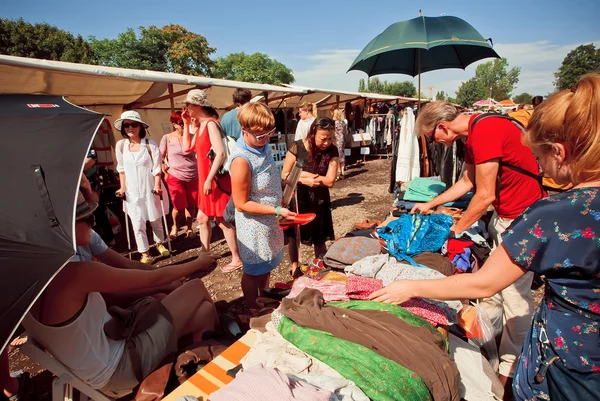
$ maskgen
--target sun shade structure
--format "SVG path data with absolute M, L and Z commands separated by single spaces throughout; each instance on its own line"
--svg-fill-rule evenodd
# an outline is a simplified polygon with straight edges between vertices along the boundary
M 460 18 L 451 16 L 431 17 L 420 16 L 416 18 L 395 23 L 391 25 L 367 44 L 351 65 L 348 71 L 355 70 L 362 71 L 371 76 L 382 74 L 405 74 L 414 77 L 422 73 L 439 69 L 456 68 L 464 69 L 469 65 L 478 60 L 490 57 L 500 58 L 491 45 L 491 39 L 485 40 L 480 33 L 468 23 Z
M 77 193 L 84 161 L 94 135 L 105 115 L 78 107 L 57 96 L 31 95 L 0 95 L 0 168 L 3 173 L 3 195 L 0 200 L 0 300 L 0 348 L 4 348 L 24 315 L 50 281 L 75 253 L 74 220 Z

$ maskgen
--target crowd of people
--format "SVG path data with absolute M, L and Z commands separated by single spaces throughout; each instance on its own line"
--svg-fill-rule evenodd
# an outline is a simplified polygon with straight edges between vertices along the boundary
M 232 256 L 223 273 L 243 269 L 241 288 L 249 310 L 259 309 L 257 301 L 269 283 L 270 274 L 282 261 L 287 236 L 293 278 L 299 276 L 299 253 L 295 229 L 282 230 L 280 220 L 293 221 L 298 213 L 315 213 L 314 221 L 300 228 L 300 242 L 314 246 L 315 258 L 327 253 L 327 241 L 335 239 L 329 190 L 345 172 L 343 140 L 350 117 L 342 110 L 332 108 L 330 117 L 318 117 L 313 104 L 301 104 L 295 139 L 279 172 L 268 142 L 275 130 L 274 113 L 263 103 L 250 103 L 250 91 L 237 90 L 233 97 L 235 108 L 220 118 L 203 90 L 190 90 L 182 110 L 171 114 L 172 130 L 157 143 L 146 138 L 148 126 L 136 111 L 125 111 L 113 125 L 123 138 L 115 146 L 120 186 L 117 191 L 133 230 L 141 262 L 133 261 L 110 249 L 93 229 L 98 199 L 83 179 L 76 210 L 77 255 L 51 282 L 23 322 L 28 333 L 87 384 L 114 398 L 128 393 L 162 361 L 185 335 L 198 342 L 221 327 L 214 304 L 201 279 L 185 280 L 193 272 L 209 269 L 217 258 L 210 253 L 212 221 L 222 230 Z M 426 213 L 473 190 L 474 195 L 461 218 L 452 226 L 451 235 L 461 235 L 491 208 L 495 211 L 488 226 L 494 249 L 486 264 L 474 274 L 457 275 L 437 280 L 396 281 L 371 295 L 372 300 L 398 305 L 416 296 L 441 300 L 478 299 L 489 316 L 499 316 L 504 325 L 499 345 L 500 361 L 499 376 L 518 400 L 549 399 L 553 400 L 592 399 L 600 392 L 600 353 L 598 348 L 600 268 L 600 161 L 600 75 L 584 76 L 573 89 L 556 93 L 535 108 L 527 122 L 526 134 L 510 120 L 494 117 L 480 118 L 463 114 L 447 101 L 431 102 L 418 113 L 414 133 L 450 147 L 457 140 L 465 140 L 465 165 L 462 179 L 432 201 L 415 205 L 412 213 Z M 146 226 L 149 221 L 158 253 L 167 257 L 166 235 L 178 236 L 180 218 L 185 217 L 186 237 L 196 237 L 191 223 L 195 217 L 203 251 L 195 261 L 153 269 Z M 126 337 L 109 336 L 105 326 L 112 318 L 107 309 L 112 305 L 147 307 L 140 299 L 150 299 L 159 316 L 147 327 Z M 303 165 L 297 188 L 297 208 L 282 204 L 282 194 L 295 163 Z M 534 312 L 531 285 L 534 273 L 546 276 L 545 297 Z M 558 184 L 571 184 L 574 188 L 549 196 L 540 181 L 539 167 Z M 171 200 L 173 225 L 167 235 L 162 221 Z M 235 137 L 236 145 L 230 153 L 222 137 Z M 234 207 L 235 225 L 224 217 L 227 207 Z M 7 396 L 14 395 L 14 382 L 3 385 Z

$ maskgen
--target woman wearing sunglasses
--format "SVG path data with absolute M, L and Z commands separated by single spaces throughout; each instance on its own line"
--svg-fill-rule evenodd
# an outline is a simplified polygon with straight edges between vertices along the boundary
M 157 250 L 164 256 L 169 256 L 169 251 L 163 244 L 166 238 L 162 222 L 163 210 L 169 210 L 168 197 L 163 197 L 163 206 L 159 195 L 165 191 L 161 181 L 161 161 L 159 149 L 155 141 L 145 139 L 148 126 L 136 111 L 127 111 L 121 114 L 121 118 L 115 121 L 114 126 L 122 135 L 123 139 L 118 142 L 115 149 L 118 163 L 117 169 L 119 173 L 120 189 L 115 192 L 118 197 L 124 197 L 124 209 L 131 220 L 138 251 L 142 254 L 141 263 L 152 263 L 152 259 L 149 254 L 149 244 L 146 232 L 146 222 L 150 221 Z
M 256 298 L 262 295 L 258 292 L 268 286 L 270 272 L 280 264 L 283 256 L 284 236 L 278 222 L 279 217 L 292 217 L 296 214 L 281 207 L 282 195 L 282 182 L 269 145 L 269 138 L 274 131 L 275 120 L 271 111 L 266 105 L 259 103 L 247 103 L 239 109 L 237 118 L 242 128 L 242 136 L 238 139 L 237 146 L 232 154 L 231 174 L 232 184 L 232 196 L 236 209 L 235 216 L 238 243 L 243 264 L 242 288 L 247 305 L 251 309 L 257 309 Z
M 282 170 L 282 178 L 286 179 L 290 173 L 296 160 L 303 162 L 302 171 L 297 188 L 298 208 L 298 213 L 315 213 L 316 217 L 312 222 L 301 227 L 301 240 L 314 245 L 315 258 L 320 258 L 327 252 L 326 241 L 335 239 L 333 226 L 329 188 L 333 187 L 336 180 L 338 169 L 339 152 L 335 144 L 335 121 L 330 118 L 323 117 L 315 120 L 312 124 L 306 137 L 293 143 L 286 156 Z M 298 256 L 299 250 L 290 242 L 289 252 L 292 265 L 292 275 L 297 276 L 299 272 L 298 265 Z M 289 230 L 285 233 L 291 237 L 295 236 L 294 230 Z
M 196 156 L 194 150 L 187 152 L 183 150 L 183 121 L 181 117 L 182 111 L 174 111 L 170 118 L 174 131 L 163 136 L 160 143 L 161 160 L 163 160 L 163 170 L 165 174 L 165 179 L 173 207 L 172 215 L 173 221 L 173 225 L 169 235 L 173 238 L 176 237 L 179 229 L 178 224 L 178 220 L 182 213 L 185 213 L 187 229 L 186 237 L 194 239 L 196 235 L 192 229 L 193 215 L 195 217 L 198 200 L 198 174 Z

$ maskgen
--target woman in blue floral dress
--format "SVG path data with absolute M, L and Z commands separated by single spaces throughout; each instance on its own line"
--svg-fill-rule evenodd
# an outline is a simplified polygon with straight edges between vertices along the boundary
M 271 111 L 266 105 L 259 103 L 247 103 L 238 112 L 238 120 L 242 128 L 242 133 L 233 152 L 230 172 L 232 183 L 232 197 L 236 209 L 235 216 L 238 244 L 243 265 L 242 290 L 248 307 L 254 309 L 258 307 L 256 300 L 260 293 L 268 284 L 270 272 L 280 264 L 283 254 L 284 239 L 283 232 L 278 223 L 279 217 L 291 218 L 296 214 L 282 207 L 282 181 L 269 146 L 270 135 L 274 132 L 275 120 Z
M 545 173 L 561 183 L 574 183 L 573 189 L 538 201 L 515 220 L 503 236 L 503 246 L 494 251 L 482 269 L 476 273 L 450 277 L 438 280 L 404 282 L 398 281 L 373 294 L 373 298 L 384 302 L 401 303 L 412 297 L 421 297 L 439 299 L 479 298 L 493 294 L 515 281 L 527 271 L 537 272 L 546 279 L 545 296 L 537 308 L 514 375 L 513 392 L 516 400 L 600 400 L 600 156 L 600 74 L 591 74 L 583 77 L 573 89 L 559 92 L 537 107 L 529 125 L 525 141 L 532 149 Z

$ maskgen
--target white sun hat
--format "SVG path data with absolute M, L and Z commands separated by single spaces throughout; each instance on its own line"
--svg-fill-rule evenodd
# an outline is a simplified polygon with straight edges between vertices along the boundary
M 130 110 L 122 113 L 120 118 L 114 122 L 114 127 L 119 131 L 121 131 L 122 125 L 123 120 L 128 120 L 137 122 L 141 124 L 146 128 L 148 128 L 148 124 L 147 124 L 142 120 L 140 114 L 136 111 Z

